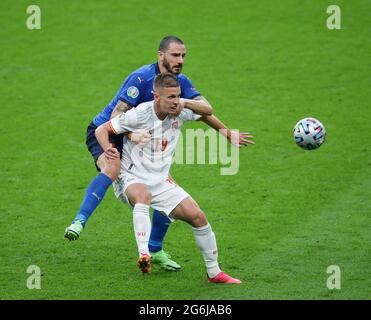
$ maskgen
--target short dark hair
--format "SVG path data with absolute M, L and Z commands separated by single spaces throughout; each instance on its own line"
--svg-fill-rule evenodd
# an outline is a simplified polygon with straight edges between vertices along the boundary
M 179 87 L 180 85 L 176 76 L 170 73 L 166 73 L 162 74 L 158 74 L 154 80 L 154 84 L 153 85 L 154 91 L 156 91 L 160 88 Z
M 175 42 L 176 43 L 180 44 L 184 44 L 182 40 L 175 36 L 171 35 L 163 38 L 160 43 L 159 48 L 158 50 L 162 52 L 166 52 L 168 49 L 171 43 Z

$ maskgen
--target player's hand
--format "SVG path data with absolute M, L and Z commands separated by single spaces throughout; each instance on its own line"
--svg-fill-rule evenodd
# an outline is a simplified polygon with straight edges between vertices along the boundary
M 230 137 L 228 139 L 230 143 L 236 147 L 241 148 L 241 147 L 255 144 L 255 143 L 252 139 L 254 138 L 253 137 L 249 132 L 245 132 L 231 131 Z
M 136 143 L 139 147 L 143 147 L 149 142 L 151 138 L 151 134 L 147 131 L 138 131 L 136 132 L 132 132 L 129 138 L 132 142 Z
M 119 158 L 120 156 L 120 154 L 117 149 L 111 146 L 109 147 L 105 150 L 105 158 L 108 160 L 114 160 Z

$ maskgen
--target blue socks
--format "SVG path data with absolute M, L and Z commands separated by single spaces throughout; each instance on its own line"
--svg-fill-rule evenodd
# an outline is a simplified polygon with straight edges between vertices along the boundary
M 101 173 L 95 177 L 90 184 L 86 191 L 84 199 L 76 216 L 73 222 L 80 220 L 84 226 L 90 216 L 99 204 L 103 198 L 107 190 L 112 183 L 111 179 L 103 173 Z
M 148 245 L 150 253 L 154 253 L 159 251 L 162 250 L 163 240 L 165 236 L 171 222 L 169 218 L 164 214 L 156 210 L 153 211 L 152 221 L 152 225 L 151 232 L 149 240 L 149 245 Z

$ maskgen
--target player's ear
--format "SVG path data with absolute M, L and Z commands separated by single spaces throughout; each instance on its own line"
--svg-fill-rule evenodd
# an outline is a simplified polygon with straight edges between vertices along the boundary
M 154 91 L 154 100 L 157 101 L 159 100 L 160 94 L 159 96 L 158 92 Z
M 164 53 L 165 52 L 159 51 L 158 52 L 158 60 L 162 62 L 163 61 Z

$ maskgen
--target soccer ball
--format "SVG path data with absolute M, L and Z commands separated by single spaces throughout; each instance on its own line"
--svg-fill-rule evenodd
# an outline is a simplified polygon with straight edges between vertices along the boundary
M 294 135 L 295 143 L 300 147 L 307 150 L 311 150 L 319 148 L 325 141 L 326 136 L 326 132 L 325 128 L 321 122 L 315 118 L 309 117 L 310 118 L 305 118 L 297 122 L 294 128 Z

